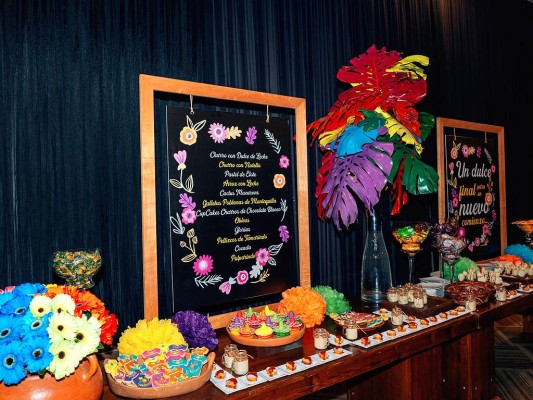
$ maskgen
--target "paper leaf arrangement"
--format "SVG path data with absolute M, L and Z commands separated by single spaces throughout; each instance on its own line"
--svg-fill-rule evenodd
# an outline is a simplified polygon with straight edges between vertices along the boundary
M 350 60 L 351 65 L 342 67 L 336 77 L 343 82 L 348 83 L 353 87 L 340 94 L 327 115 L 309 124 L 306 130 L 318 144 L 323 154 L 322 164 L 317 173 L 317 185 L 315 193 L 319 219 L 332 219 L 337 229 L 347 228 L 357 220 L 358 213 L 357 198 L 372 214 L 374 205 L 379 201 L 383 191 L 389 188 L 393 200 L 392 215 L 397 214 L 407 201 L 408 193 L 413 195 L 435 193 L 438 189 L 438 175 L 434 169 L 421 161 L 422 143 L 428 136 L 434 125 L 434 117 L 427 113 L 417 111 L 413 106 L 424 98 L 427 91 L 426 76 L 419 64 L 426 67 L 429 63 L 427 56 L 415 55 L 402 58 L 398 51 L 379 50 L 373 45 L 363 54 Z

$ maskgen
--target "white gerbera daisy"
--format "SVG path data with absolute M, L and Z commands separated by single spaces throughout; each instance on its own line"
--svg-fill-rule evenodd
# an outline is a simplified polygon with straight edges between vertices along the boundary
M 96 351 L 98 346 L 100 342 L 100 334 L 101 330 L 100 325 L 96 326 L 84 317 L 78 319 L 78 325 L 74 340 L 79 351 L 84 357 Z
M 65 312 L 71 315 L 75 314 L 74 313 L 75 307 L 75 303 L 71 296 L 62 293 L 57 295 L 52 299 L 51 308 L 54 313 L 61 313 Z
M 29 307 L 32 314 L 35 318 L 41 318 L 45 315 L 51 311 L 51 305 L 52 301 L 49 297 L 40 295 L 36 295 L 32 300 Z
M 68 314 L 63 312 L 58 314 L 55 313 L 51 316 L 47 330 L 52 344 L 53 343 L 64 340 L 74 340 L 77 327 L 77 323 L 76 318 Z
M 58 380 L 70 375 L 74 372 L 79 363 L 84 357 L 80 352 L 75 343 L 67 340 L 63 340 L 55 343 L 50 347 L 50 351 L 53 355 L 53 358 L 48 368 L 47 368 L 54 376 Z

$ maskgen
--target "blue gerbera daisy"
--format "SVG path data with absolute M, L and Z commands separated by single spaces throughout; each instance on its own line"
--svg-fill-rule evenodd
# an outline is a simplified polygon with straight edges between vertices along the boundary
M 18 341 L 22 334 L 22 318 L 16 318 L 12 316 L 8 315 L 0 315 L 0 345 L 4 344 L 11 341 Z
M 48 367 L 54 357 L 50 351 L 50 345 L 48 336 L 44 335 L 31 335 L 31 334 L 25 337 L 25 343 L 22 349 L 23 362 L 27 365 L 27 369 L 29 373 L 36 373 L 44 370 Z
M 21 352 L 20 342 L 9 342 L 4 346 L 0 346 L 0 382 L 3 381 L 6 386 L 17 384 L 25 378 L 26 376 L 23 359 Z
M 22 316 L 26 314 L 29 309 L 29 305 L 31 301 L 31 297 L 24 295 L 16 295 L 10 300 L 1 307 L 0 312 L 2 314 L 7 315 Z
M 23 331 L 23 335 L 34 335 L 47 334 L 47 330 L 49 323 L 49 315 L 45 315 L 41 318 L 36 318 L 30 313 L 24 318 Z
M 43 293 L 47 290 L 45 286 L 39 283 L 24 283 L 22 284 L 17 286 L 13 291 L 14 294 L 19 295 L 33 295 L 39 293 Z
M 2 307 L 2 306 L 9 301 L 14 297 L 14 294 L 11 292 L 2 292 L 4 293 L 0 293 L 0 312 Z

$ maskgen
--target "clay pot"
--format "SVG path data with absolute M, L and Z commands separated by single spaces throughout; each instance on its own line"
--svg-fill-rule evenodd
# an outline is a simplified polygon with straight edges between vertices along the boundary
M 38 375 L 30 375 L 17 385 L 9 386 L 0 383 L 0 399 L 5 400 L 38 400 L 67 399 L 79 398 L 85 400 L 100 400 L 103 390 L 103 379 L 101 370 L 96 355 L 93 354 L 87 357 L 77 368 L 73 374 L 58 381 L 53 376 L 48 373 L 41 377 Z

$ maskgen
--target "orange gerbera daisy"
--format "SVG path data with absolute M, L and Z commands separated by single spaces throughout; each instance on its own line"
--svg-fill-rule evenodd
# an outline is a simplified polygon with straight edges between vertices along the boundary
M 109 313 L 106 309 L 103 314 L 100 316 L 99 321 L 101 325 L 101 333 L 100 340 L 103 344 L 107 345 L 111 345 L 113 341 L 113 336 L 116 332 L 118 327 L 118 321 L 117 317 L 113 314 Z
M 105 310 L 105 306 L 103 302 L 97 297 L 93 294 L 88 291 L 84 290 L 78 292 L 76 296 L 72 296 L 74 299 L 76 305 L 75 312 L 75 316 L 80 316 L 84 312 L 89 311 L 94 316 L 98 318 L 103 314 Z
M 52 285 L 47 285 L 47 291 L 43 294 L 48 297 L 53 298 L 58 294 L 66 294 L 74 298 L 78 293 L 79 292 L 77 288 L 72 286 L 59 285 L 51 284 Z

